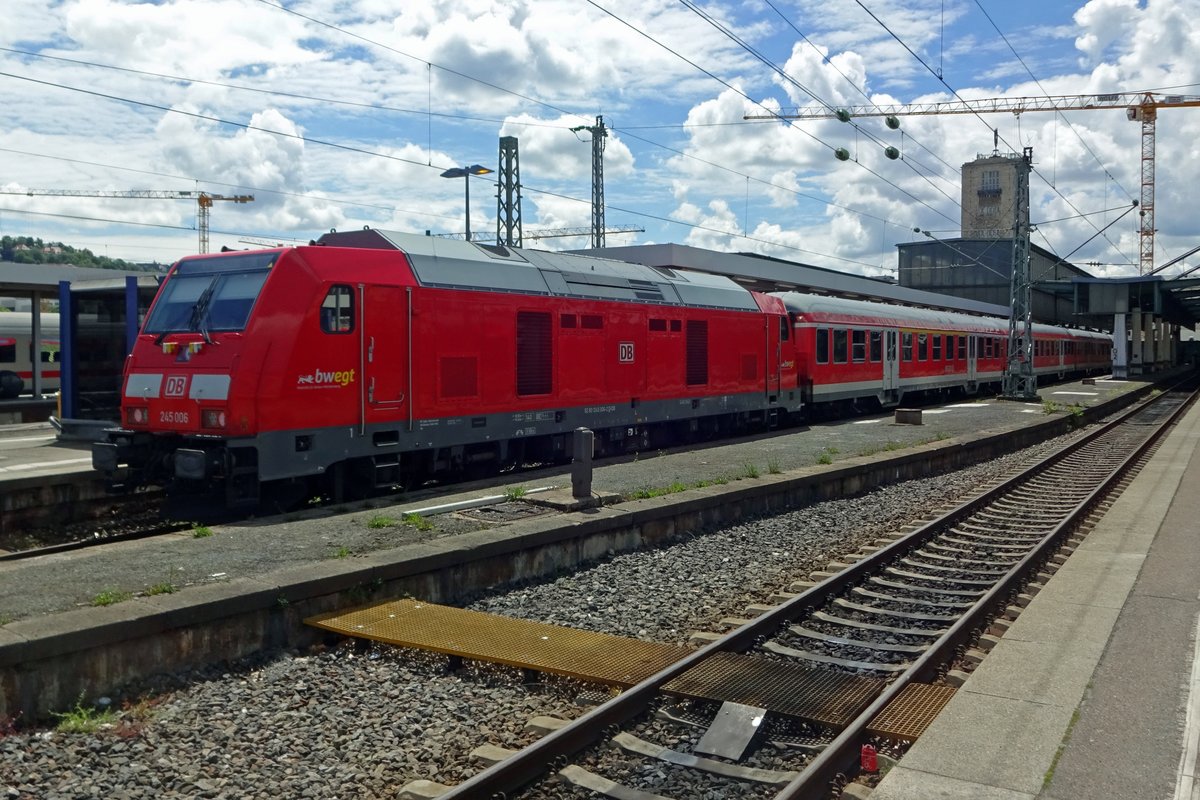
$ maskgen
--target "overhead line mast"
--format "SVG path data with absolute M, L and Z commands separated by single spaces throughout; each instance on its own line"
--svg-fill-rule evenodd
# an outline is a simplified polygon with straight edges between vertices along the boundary
M 747 120 L 805 119 L 837 119 L 848 121 L 853 117 L 914 115 L 973 114 L 1008 112 L 1019 115 L 1023 112 L 1126 109 L 1128 119 L 1142 122 L 1140 157 L 1141 166 L 1139 274 L 1147 274 L 1153 270 L 1155 225 L 1154 217 L 1155 147 L 1157 110 L 1161 108 L 1200 107 L 1200 96 L 1186 95 L 1168 95 L 1147 91 L 1101 94 L 1071 95 L 1054 95 L 1037 97 L 987 98 L 941 102 L 906 104 L 851 106 L 831 110 L 823 105 L 784 110 L 777 114 L 743 116 Z

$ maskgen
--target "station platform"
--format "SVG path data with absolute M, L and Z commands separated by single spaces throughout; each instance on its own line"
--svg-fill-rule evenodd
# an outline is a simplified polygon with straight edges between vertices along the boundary
M 1200 732 L 1200 406 L 1193 406 L 1090 534 L 1020 614 L 926 732 L 868 796 L 874 800 L 1075 800 L 1086 797 L 1110 800 L 1200 800 L 1197 759 Z

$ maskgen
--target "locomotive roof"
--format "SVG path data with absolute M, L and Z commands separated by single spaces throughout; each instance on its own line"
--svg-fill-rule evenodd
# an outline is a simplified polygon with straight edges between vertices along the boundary
M 383 249 L 395 249 L 405 253 L 421 286 L 482 290 L 698 307 L 759 310 L 751 293 L 728 277 L 624 262 L 587 255 L 577 255 L 491 245 L 376 229 L 322 235 L 319 245 Z
M 789 312 L 822 321 L 860 324 L 869 321 L 873 324 L 887 324 L 984 331 L 1007 330 L 1009 321 L 1005 318 L 973 315 L 955 312 L 795 292 L 771 293 L 781 299 Z M 1034 324 L 1034 334 L 1062 333 L 1108 339 L 1106 334 L 1039 324 Z

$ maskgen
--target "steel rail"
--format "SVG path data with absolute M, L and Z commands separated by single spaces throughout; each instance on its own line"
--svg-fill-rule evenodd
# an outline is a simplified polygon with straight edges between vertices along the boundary
M 854 764 L 868 723 L 879 713 L 909 684 L 933 678 L 944 661 L 946 653 L 973 639 L 977 629 L 992 616 L 996 606 L 1004 602 L 1014 585 L 1018 585 L 1043 564 L 1048 557 L 1077 526 L 1080 520 L 1111 492 L 1112 488 L 1123 476 L 1165 433 L 1196 400 L 1197 394 L 1193 393 L 1126 457 L 1052 530 L 1046 535 L 924 653 L 907 669 L 896 677 L 880 695 L 812 761 L 796 779 L 777 794 L 775 800 L 800 800 L 818 796 L 818 792 L 827 792 L 830 784 Z M 1168 395 L 1164 394 L 1101 429 L 1101 434 L 1114 430 L 1132 416 Z
M 496 763 L 442 795 L 445 800 L 505 799 L 509 794 L 565 765 L 574 754 L 594 744 L 608 731 L 640 714 L 658 694 L 661 686 L 717 653 L 727 651 L 743 652 L 755 644 L 756 640 L 801 615 L 819 608 L 833 597 L 875 573 L 901 553 L 927 541 L 1030 478 L 1101 437 L 1151 405 L 1151 401 L 1122 412 L 1115 420 L 1071 443 L 978 496 L 945 513 L 916 530 L 805 591 L 781 605 L 703 647 L 504 760 Z M 808 768 L 819 766 L 822 775 L 831 770 L 830 780 L 843 769 L 850 737 L 842 733 Z M 912 673 L 923 675 L 931 668 L 934 659 L 928 654 L 917 660 L 921 671 Z M 951 627 L 956 641 L 970 631 L 974 623 Z M 790 783 L 777 797 L 782 799 L 800 797 Z M 973 620 L 989 607 L 980 600 L 971 614 Z M 806 771 L 796 780 L 806 792 L 810 786 Z M 879 699 L 868 709 L 876 711 L 887 703 Z M 889 688 L 880 696 L 890 700 L 897 693 Z M 1013 572 L 1031 559 L 1027 557 L 1009 572 Z

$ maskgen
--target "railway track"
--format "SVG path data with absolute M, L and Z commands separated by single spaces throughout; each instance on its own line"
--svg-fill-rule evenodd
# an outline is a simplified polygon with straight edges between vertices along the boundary
M 655 674 L 516 754 L 491 753 L 492 766 L 442 796 L 449 798 L 582 797 L 591 792 L 628 800 L 663 800 L 661 774 L 671 771 L 672 799 L 713 796 L 792 799 L 830 797 L 854 773 L 864 742 L 903 741 L 912 698 L 948 692 L 946 674 L 996 618 L 1004 614 L 1034 577 L 1054 571 L 1074 536 L 1147 458 L 1158 438 L 1195 398 L 1194 390 L 1179 388 L 1125 414 L 1032 467 L 937 518 Z

